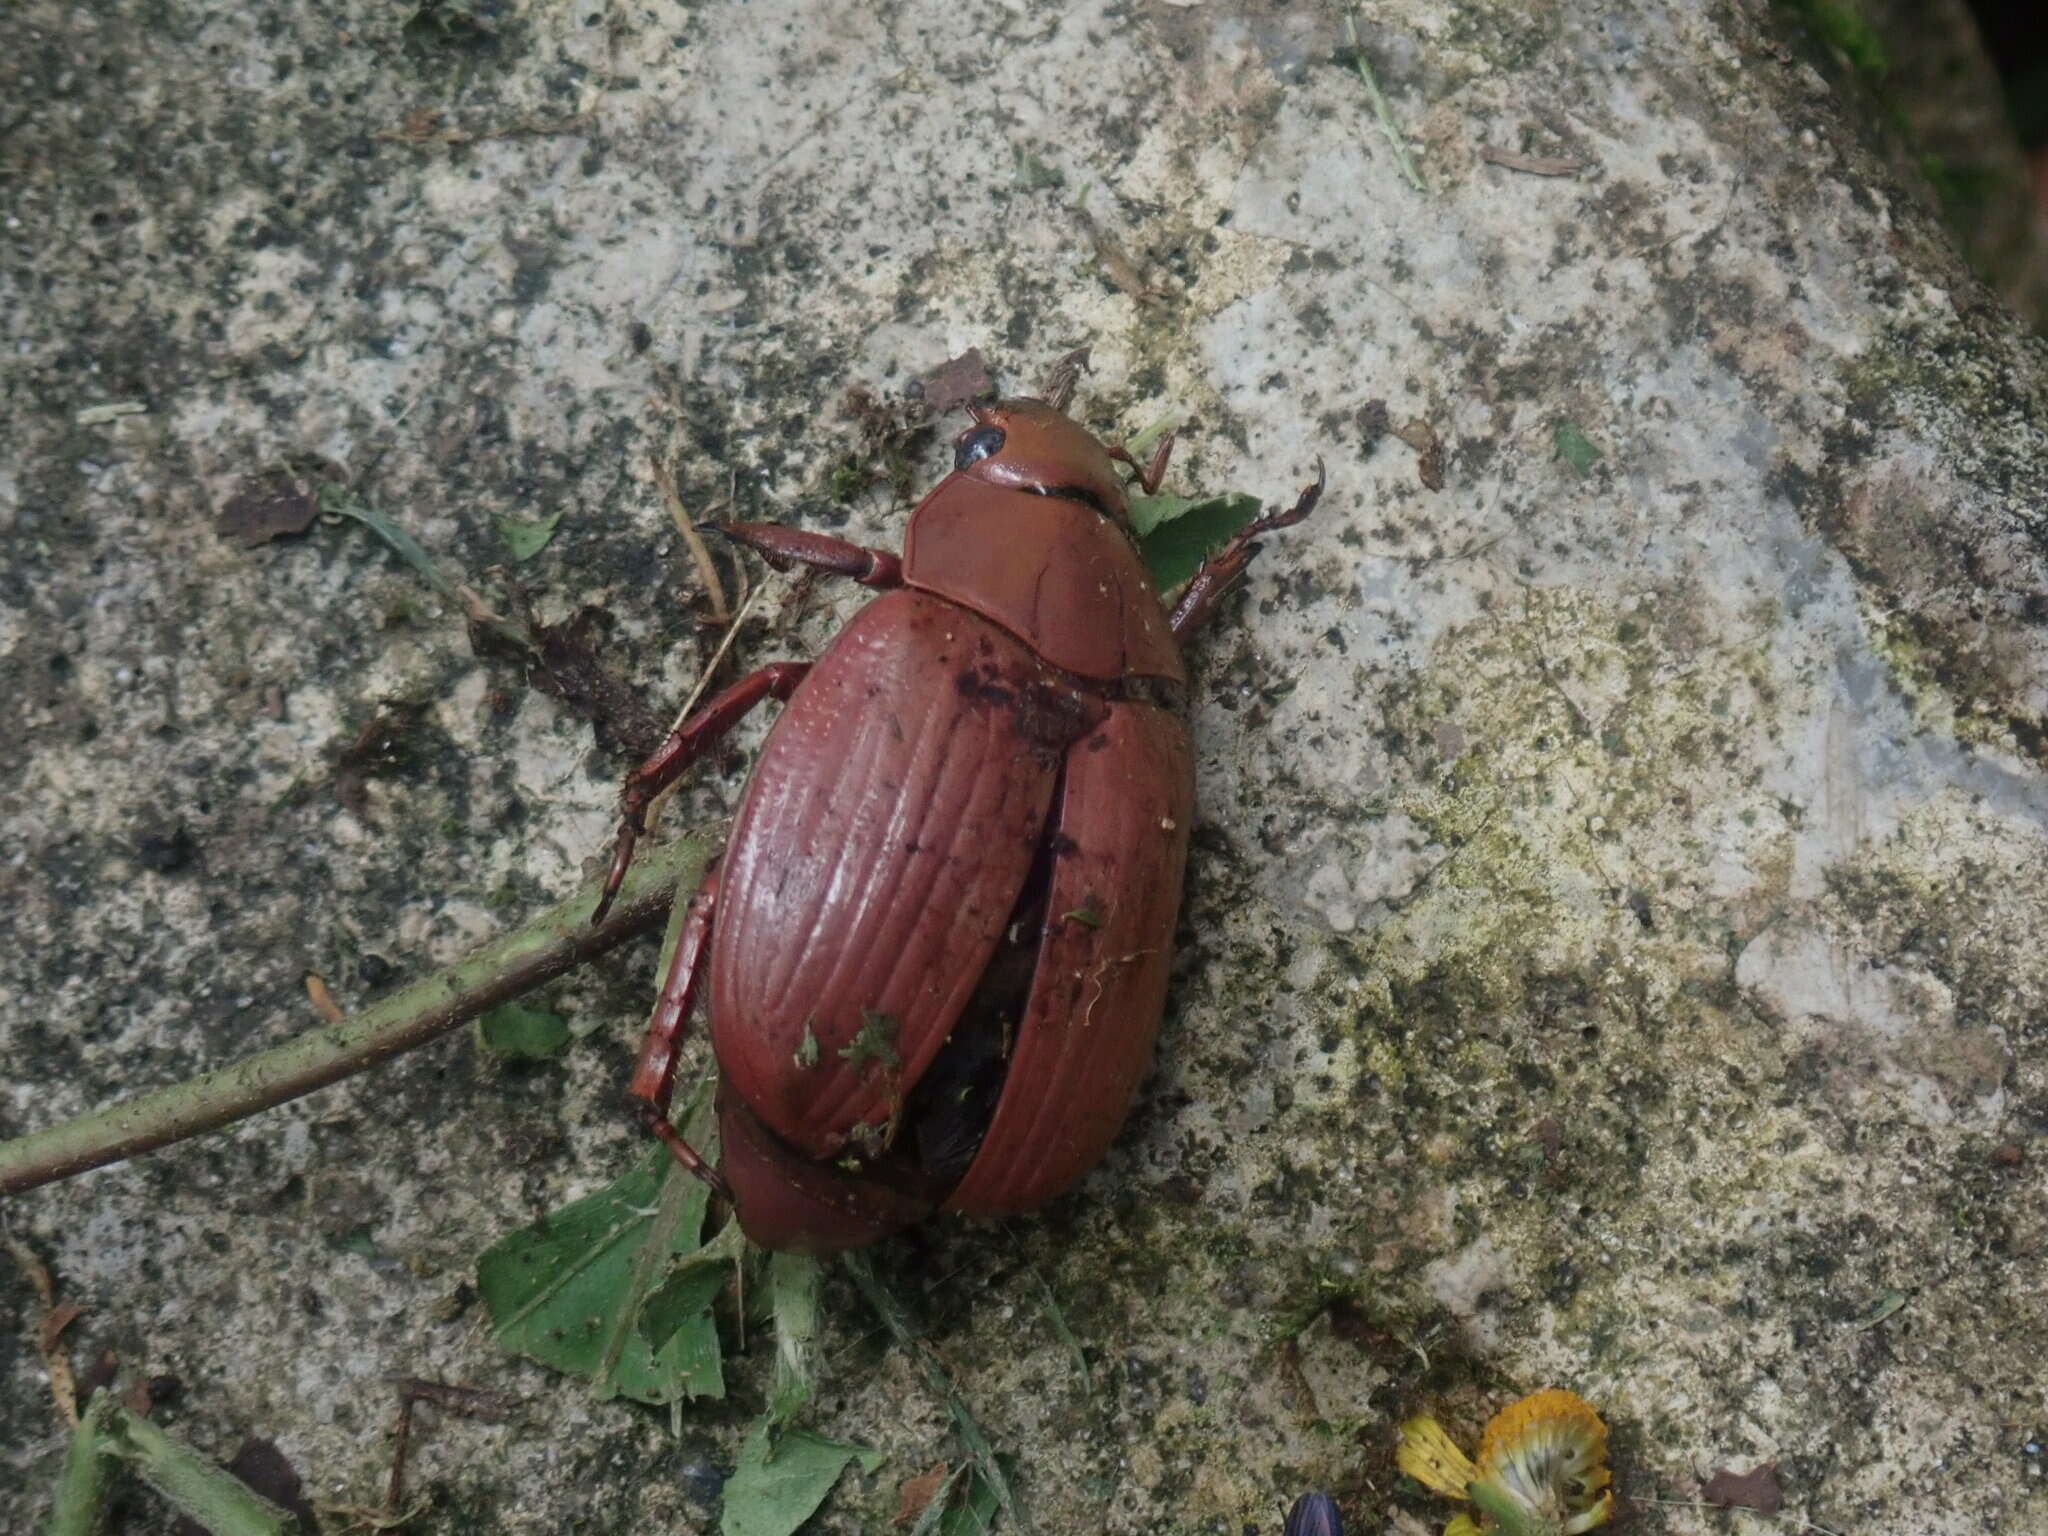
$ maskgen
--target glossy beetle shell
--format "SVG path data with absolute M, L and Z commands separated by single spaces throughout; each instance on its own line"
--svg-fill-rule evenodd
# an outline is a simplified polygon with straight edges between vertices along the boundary
M 905 543 L 902 587 L 870 602 L 820 656 L 769 732 L 737 812 L 724 861 L 710 953 L 709 1025 L 722 1074 L 723 1167 L 747 1233 L 765 1246 L 819 1251 L 862 1244 L 942 1206 L 978 1215 L 1029 1209 L 1059 1196 L 1103 1156 L 1150 1061 L 1163 1006 L 1192 810 L 1192 754 L 1183 720 L 1130 678 L 1172 686 L 1184 677 L 1178 646 L 1130 535 L 1115 467 L 1094 437 L 1039 402 L 1008 402 L 976 413 L 1005 431 L 1004 450 L 951 472 L 914 511 Z M 967 1022 L 1000 948 L 1028 964 L 1028 978 L 998 1026 Z M 1000 1074 L 990 1102 L 958 1125 L 948 1119 L 951 1096 L 966 1101 L 992 1070 Z M 957 1069 L 971 1030 L 1003 1061 Z

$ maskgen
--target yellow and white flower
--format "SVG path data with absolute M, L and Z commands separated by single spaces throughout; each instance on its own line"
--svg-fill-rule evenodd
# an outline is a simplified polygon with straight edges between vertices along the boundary
M 1443 1536 L 1579 1536 L 1606 1523 L 1614 1509 L 1605 1459 L 1607 1428 L 1591 1407 L 1573 1393 L 1553 1388 L 1524 1398 L 1497 1413 L 1483 1431 L 1476 1463 L 1462 1452 L 1436 1420 L 1422 1416 L 1402 1424 L 1396 1458 L 1403 1472 L 1435 1491 L 1474 1504 L 1475 1510 L 1453 1518 Z

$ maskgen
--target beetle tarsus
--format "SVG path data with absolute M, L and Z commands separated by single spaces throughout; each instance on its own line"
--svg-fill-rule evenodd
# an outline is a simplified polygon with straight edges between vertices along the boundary
M 737 1204 L 730 1185 L 718 1169 L 705 1161 L 683 1138 L 663 1113 L 646 1103 L 635 1100 L 635 1108 L 649 1132 L 662 1142 L 677 1162 L 690 1173 L 704 1182 L 716 1194 L 730 1204 Z
M 592 926 L 601 925 L 613 904 L 632 857 L 640 830 L 638 820 L 623 820 L 615 839 L 613 855 L 606 881 L 590 920 Z
M 1222 599 L 1241 581 L 1250 562 L 1259 550 L 1258 537 L 1300 523 L 1312 513 L 1327 485 L 1325 465 L 1320 456 L 1316 460 L 1317 480 L 1304 488 L 1289 511 L 1254 520 L 1234 536 L 1222 549 L 1205 560 L 1190 580 L 1169 621 L 1176 639 L 1184 640 L 1211 620 Z

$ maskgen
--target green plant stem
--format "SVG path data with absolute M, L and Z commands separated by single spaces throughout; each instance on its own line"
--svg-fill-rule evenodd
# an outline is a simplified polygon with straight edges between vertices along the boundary
M 96 1536 L 108 1506 L 108 1491 L 114 1464 L 107 1438 L 107 1423 L 116 1401 L 109 1392 L 96 1393 L 75 1430 L 63 1465 L 47 1536 Z
M 924 1340 L 901 1301 L 882 1284 L 866 1254 L 856 1249 L 840 1254 L 842 1266 L 900 1346 L 913 1358 L 931 1389 L 945 1401 L 957 1435 L 972 1464 L 1018 1530 L 1029 1533 L 1031 1524 L 1020 1502 L 1015 1497 L 990 1442 L 945 1367 Z
M 114 1453 L 179 1510 L 219 1536 L 289 1536 L 298 1529 L 295 1517 L 151 1422 L 115 1403 L 108 1417 L 109 1442 Z
M 1367 59 L 1357 28 L 1355 16 L 1346 15 L 1346 31 L 1356 69 L 1367 91 L 1380 131 L 1392 150 L 1398 168 L 1411 187 L 1420 192 L 1426 192 L 1427 188 L 1401 131 L 1395 122 L 1390 104 L 1381 89 Z
M 417 1047 L 658 925 L 669 910 L 678 888 L 695 886 L 717 845 L 708 835 L 690 835 L 645 851 L 630 869 L 619 898 L 601 926 L 588 923 L 601 883 L 594 881 L 532 922 L 490 943 L 471 956 L 338 1024 L 322 1026 L 244 1060 L 0 1145 L 0 1194 L 14 1194 L 210 1131 L 346 1078 Z

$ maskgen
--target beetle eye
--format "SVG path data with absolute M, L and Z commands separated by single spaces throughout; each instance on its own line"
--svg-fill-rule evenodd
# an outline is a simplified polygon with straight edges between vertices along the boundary
M 965 434 L 956 443 L 955 458 L 955 470 L 963 470 L 973 463 L 989 457 L 1000 451 L 1005 441 L 1005 432 L 1000 426 L 983 425 Z

